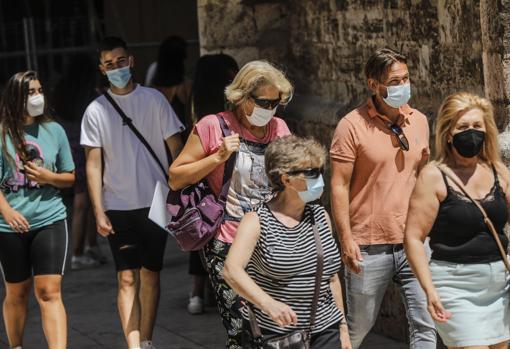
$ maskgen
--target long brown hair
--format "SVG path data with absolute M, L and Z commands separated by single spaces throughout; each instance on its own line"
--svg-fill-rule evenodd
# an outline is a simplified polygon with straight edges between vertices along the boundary
M 28 158 L 25 148 L 24 126 L 27 113 L 26 109 L 29 92 L 29 87 L 30 81 L 39 80 L 38 74 L 34 71 L 27 71 L 14 74 L 8 81 L 3 92 L 0 102 L 0 128 L 2 148 L 2 152 L 4 156 L 11 164 L 15 164 L 13 157 L 7 152 L 7 136 L 10 139 L 16 152 L 23 162 Z M 45 107 L 44 114 L 36 118 L 35 122 L 44 122 L 52 120 L 48 114 L 47 103 L 45 103 Z

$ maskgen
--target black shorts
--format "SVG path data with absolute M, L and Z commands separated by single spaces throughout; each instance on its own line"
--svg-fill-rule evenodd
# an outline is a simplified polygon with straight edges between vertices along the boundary
M 23 233 L 8 233 L 0 232 L 0 261 L 5 281 L 9 283 L 18 283 L 27 280 L 33 275 L 63 275 L 68 245 L 68 239 L 67 224 L 65 220 L 61 220 L 49 225 Z
M 149 208 L 145 208 L 136 210 L 122 211 L 110 210 L 106 212 L 113 227 L 115 234 L 108 235 L 109 243 L 116 266 L 117 271 L 139 269 L 142 267 L 151 271 L 160 271 L 163 266 L 163 259 L 168 233 L 153 222 L 148 218 Z

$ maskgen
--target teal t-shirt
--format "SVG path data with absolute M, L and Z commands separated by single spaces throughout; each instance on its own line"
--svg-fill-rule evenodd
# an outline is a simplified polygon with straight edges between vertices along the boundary
M 36 182 L 31 181 L 23 174 L 23 165 L 15 151 L 11 139 L 7 138 L 7 151 L 15 161 L 6 159 L 2 150 L 0 158 L 0 169 L 1 179 L 0 184 L 2 192 L 11 207 L 22 214 L 29 222 L 31 230 L 46 226 L 66 218 L 66 208 L 63 203 L 59 189 L 47 184 L 39 186 Z M 46 122 L 40 123 L 36 122 L 25 127 L 25 138 L 27 154 L 37 165 L 58 173 L 74 171 L 74 166 L 70 146 L 64 129 L 57 122 Z M 14 232 L 0 214 L 0 233 Z M 3 146 L 0 141 L 0 148 Z

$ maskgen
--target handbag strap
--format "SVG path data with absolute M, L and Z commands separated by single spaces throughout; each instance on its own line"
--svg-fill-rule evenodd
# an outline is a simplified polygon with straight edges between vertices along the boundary
M 320 234 L 317 226 L 312 208 L 310 206 L 311 214 L 311 220 L 314 236 L 317 258 L 317 268 L 315 276 L 314 296 L 312 302 L 309 330 L 310 334 L 315 324 L 316 313 L 320 294 L 321 284 L 321 280 L 323 272 L 324 260 L 324 254 L 320 237 Z M 255 344 L 260 345 L 263 339 L 262 334 L 255 315 L 250 305 L 246 305 L 250 326 L 253 338 L 255 340 Z
M 445 168 L 438 167 L 440 171 L 448 177 L 465 195 L 480 211 L 482 214 L 484 222 L 487 226 L 492 234 L 496 242 L 497 246 L 507 270 L 510 272 L 510 264 L 507 257 L 507 254 L 502 244 L 498 234 L 492 222 L 488 216 L 485 210 L 478 201 L 475 200 L 467 191 L 460 181 L 446 170 Z M 494 172 L 496 177 L 497 175 L 496 170 Z
M 229 188 L 230 187 L 230 183 L 235 165 L 237 157 L 237 152 L 233 152 L 225 164 L 222 185 L 221 190 L 219 194 L 218 200 L 225 206 Z M 216 114 L 219 122 L 223 137 L 231 135 L 231 132 L 226 123 L 224 119 L 221 115 Z
M 320 292 L 321 281 L 323 272 L 324 260 L 324 253 L 321 241 L 320 236 L 313 212 L 313 208 L 309 207 L 312 211 L 311 218 L 313 229 L 316 248 L 317 260 L 317 268 L 315 278 L 315 284 L 314 297 L 312 303 L 311 315 L 310 320 L 310 332 L 312 331 L 315 324 L 315 320 Z
M 143 136 L 134 125 L 131 118 L 128 117 L 108 92 L 104 92 L 103 94 L 110 103 L 121 117 L 124 125 L 127 125 L 146 148 L 154 159 L 162 171 L 168 183 L 169 177 L 167 171 L 164 167 L 162 163 L 152 148 Z

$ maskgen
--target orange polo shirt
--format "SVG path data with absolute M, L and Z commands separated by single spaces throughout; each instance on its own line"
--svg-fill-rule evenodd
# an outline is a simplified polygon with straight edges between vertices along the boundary
M 409 151 L 400 150 L 398 139 L 389 129 L 387 122 L 382 120 L 373 104 L 372 97 L 366 103 L 349 113 L 341 119 L 336 128 L 330 152 L 331 160 L 352 162 L 354 167 L 350 184 L 349 200 L 350 204 L 350 224 L 354 240 L 360 245 L 385 244 L 397 244 L 403 242 L 403 235 L 409 200 L 416 181 L 418 166 L 423 157 L 429 155 L 429 127 L 425 115 L 407 105 L 400 108 L 401 114 L 398 121 L 409 143 Z

